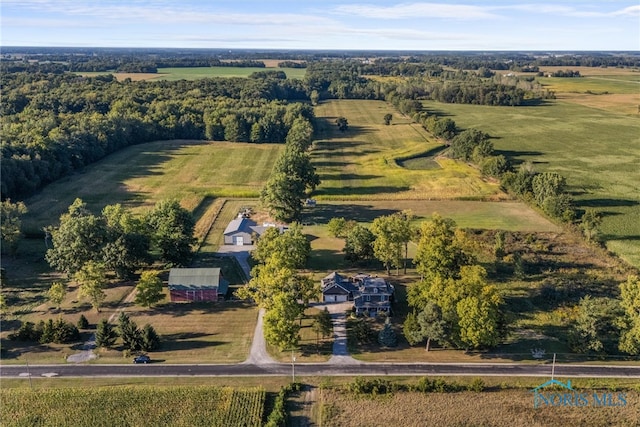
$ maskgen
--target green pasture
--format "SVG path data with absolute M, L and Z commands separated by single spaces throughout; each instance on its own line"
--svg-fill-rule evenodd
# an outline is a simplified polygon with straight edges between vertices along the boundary
M 631 75 L 618 76 L 606 75 L 598 76 L 594 75 L 586 77 L 572 78 L 544 77 L 538 77 L 537 80 L 549 89 L 558 92 L 573 92 L 586 93 L 590 92 L 596 94 L 608 93 L 623 94 L 638 94 L 640 91 L 640 74 L 635 76 Z
M 557 171 L 567 178 L 569 189 L 577 199 L 578 208 L 594 207 L 603 215 L 602 233 L 608 247 L 635 266 L 640 266 L 640 135 L 640 122 L 639 118 L 566 102 L 553 101 L 539 106 L 513 107 L 495 107 L 424 102 L 426 110 L 451 117 L 462 128 L 476 128 L 490 134 L 496 150 L 519 162 L 530 161 L 538 171 Z
M 158 68 L 158 75 L 157 80 L 165 80 L 172 81 L 185 79 L 186 80 L 195 80 L 204 78 L 221 77 L 241 77 L 245 78 L 254 72 L 269 71 L 284 71 L 288 78 L 293 79 L 302 79 L 305 75 L 306 69 L 302 68 L 272 68 L 250 67 L 198 67 L 186 68 L 183 67 L 179 68 Z
M 108 74 L 113 74 L 119 80 L 130 78 L 135 81 L 138 80 L 165 80 L 169 81 L 186 80 L 196 80 L 205 78 L 224 77 L 236 77 L 245 78 L 254 72 L 267 71 L 284 71 L 288 78 L 293 79 L 303 79 L 305 75 L 306 69 L 302 68 L 236 67 L 175 67 L 171 68 L 158 68 L 157 73 L 118 73 L 114 71 L 96 72 L 87 72 L 77 73 L 84 76 L 93 77 Z
M 132 146 L 119 151 L 88 167 L 81 173 L 64 178 L 49 185 L 39 193 L 26 201 L 29 211 L 23 222 L 25 230 L 34 232 L 43 227 L 55 223 L 76 197 L 82 198 L 93 212 L 99 212 L 105 205 L 117 203 L 139 210 L 148 208 L 161 199 L 179 199 L 185 208 L 195 211 L 206 197 L 257 197 L 271 170 L 272 165 L 282 148 L 282 144 L 259 144 L 176 140 L 155 142 Z
M 398 113 L 389 104 L 379 101 L 345 100 L 334 100 L 321 103 L 315 110 L 318 121 L 319 139 L 313 143 L 312 159 L 322 182 L 313 195 L 319 200 L 388 200 L 475 199 L 482 200 L 504 198 L 497 184 L 483 179 L 478 170 L 465 164 L 445 159 L 430 158 L 430 165 L 421 169 L 412 162 L 411 167 L 403 167 L 403 161 L 418 157 L 442 146 L 419 125 Z M 350 128 L 345 132 L 340 132 L 335 124 L 336 117 L 346 117 Z M 394 116 L 391 125 L 384 125 L 383 116 L 389 112 Z M 436 161 L 439 167 L 433 167 Z

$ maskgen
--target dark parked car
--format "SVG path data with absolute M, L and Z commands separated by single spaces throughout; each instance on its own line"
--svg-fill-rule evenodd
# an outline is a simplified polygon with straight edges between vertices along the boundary
M 137 364 L 142 363 L 146 364 L 151 362 L 151 360 L 149 356 L 145 355 L 141 355 L 139 356 L 138 356 L 133 359 L 133 363 Z

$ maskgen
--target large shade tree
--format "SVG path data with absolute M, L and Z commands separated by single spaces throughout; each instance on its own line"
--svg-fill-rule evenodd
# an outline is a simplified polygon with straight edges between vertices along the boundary
M 53 248 L 47 250 L 46 258 L 50 265 L 57 270 L 71 275 L 77 272 L 89 261 L 101 262 L 101 251 L 106 239 L 106 228 L 103 219 L 90 213 L 83 201 L 78 198 L 69 206 L 68 211 L 61 216 L 59 226 L 51 230 Z
M 192 253 L 192 246 L 195 242 L 194 233 L 195 223 L 190 212 L 180 206 L 178 200 L 165 200 L 157 203 L 152 211 L 149 212 L 146 218 L 147 223 L 152 231 L 153 235 L 152 239 L 155 246 L 160 252 L 162 260 L 171 265 L 184 265 L 191 259 Z

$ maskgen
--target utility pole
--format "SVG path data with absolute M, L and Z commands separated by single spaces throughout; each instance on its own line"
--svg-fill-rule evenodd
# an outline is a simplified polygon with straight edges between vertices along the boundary
M 294 350 L 292 348 L 291 352 L 292 368 L 292 383 L 295 383 L 295 364 L 296 358 L 294 354 Z

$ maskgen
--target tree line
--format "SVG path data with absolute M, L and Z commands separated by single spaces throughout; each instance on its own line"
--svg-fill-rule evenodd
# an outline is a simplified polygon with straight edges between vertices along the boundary
M 23 199 L 47 184 L 126 146 L 156 140 L 182 138 L 261 142 L 283 142 L 295 119 L 301 117 L 313 120 L 312 107 L 292 101 L 307 98 L 303 82 L 273 78 L 235 79 L 206 79 L 195 81 L 161 82 L 118 82 L 111 75 L 88 78 L 71 75 L 57 75 L 34 73 L 11 73 L 0 76 L 4 96 L 0 99 L 0 124 L 3 132 L 1 190 L 2 198 Z

